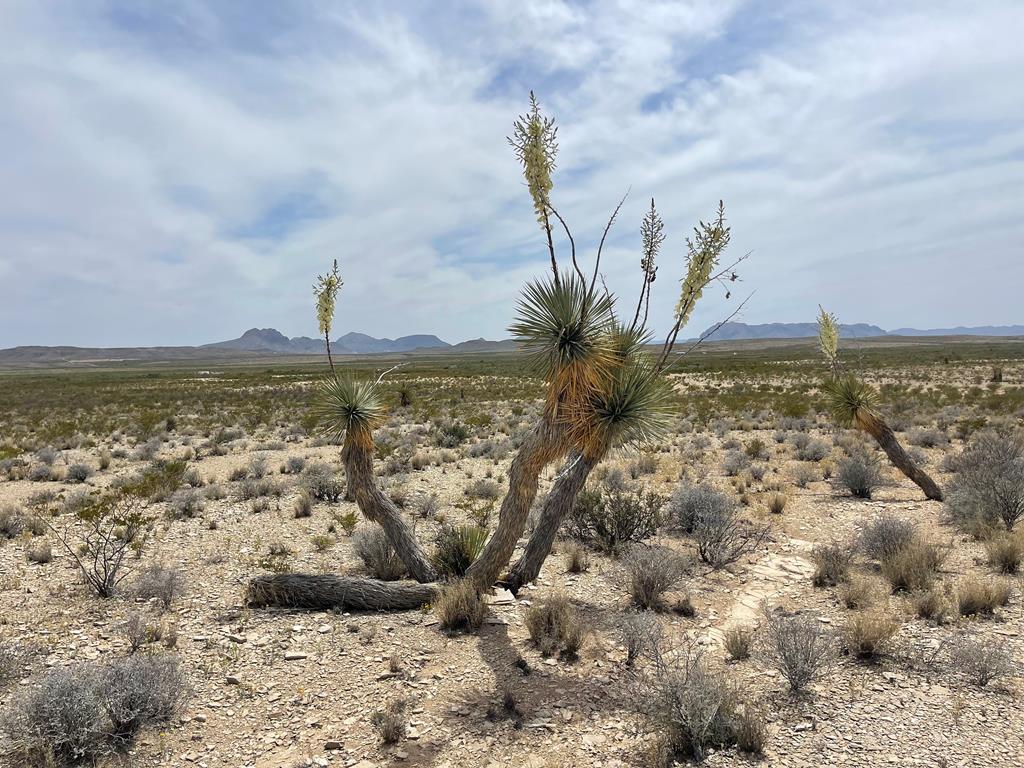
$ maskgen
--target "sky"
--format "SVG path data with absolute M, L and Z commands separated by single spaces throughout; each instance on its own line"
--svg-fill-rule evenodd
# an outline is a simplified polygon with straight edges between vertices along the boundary
M 560 147 L 551 200 L 569 223 L 586 269 L 614 204 L 629 191 L 602 258 L 607 284 L 627 308 L 640 284 L 640 221 L 653 196 L 665 221 L 666 238 L 650 305 L 655 334 L 668 329 L 685 263 L 687 235 L 724 200 L 733 235 L 729 255 L 749 254 L 729 300 L 718 286 L 708 290 L 685 335 L 696 335 L 753 294 L 737 319 L 749 322 L 810 322 L 820 302 L 846 322 L 870 322 L 885 328 L 1024 323 L 1020 297 L 1024 279 L 1024 2 L 739 0 L 339 2 L 6 0 L 0 14 L 0 345 L 150 346 L 199 344 L 236 337 L 249 327 L 274 327 L 287 335 L 317 335 L 311 284 L 337 258 L 345 284 L 339 297 L 334 336 L 353 330 L 381 337 L 433 332 L 448 341 L 506 337 L 522 284 L 548 269 L 545 242 L 507 138 L 532 89 L 559 126 Z

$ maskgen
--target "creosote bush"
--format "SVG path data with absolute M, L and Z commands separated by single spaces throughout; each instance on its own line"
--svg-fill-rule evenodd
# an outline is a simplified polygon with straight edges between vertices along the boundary
M 1004 527 L 1008 532 L 1024 515 L 1024 437 L 1020 433 L 1008 434 L 985 432 L 976 436 L 956 461 L 957 471 L 947 498 L 947 509 L 955 523 L 967 530 L 980 524 Z
M 531 605 L 526 614 L 525 621 L 531 639 L 543 656 L 561 655 L 571 660 L 576 657 L 584 639 L 584 631 L 582 621 L 576 609 L 565 595 L 553 594 Z
M 874 493 L 882 483 L 883 479 L 879 461 L 874 455 L 865 451 L 855 451 L 852 455 L 845 457 L 838 462 L 838 479 L 856 498 L 871 499 Z
M 603 491 L 585 490 L 578 494 L 566 523 L 567 532 L 571 537 L 589 544 L 607 553 L 616 554 L 627 545 L 642 541 L 655 533 L 662 522 L 661 511 L 666 499 L 659 494 L 641 489 L 617 489 Z

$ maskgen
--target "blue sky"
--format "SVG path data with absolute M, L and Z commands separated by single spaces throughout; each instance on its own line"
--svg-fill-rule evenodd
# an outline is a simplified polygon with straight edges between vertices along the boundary
M 433 332 L 450 341 L 504 337 L 521 284 L 546 269 L 545 246 L 506 136 L 532 88 L 560 126 L 560 151 L 553 200 L 572 225 L 580 252 L 589 258 L 613 205 L 631 189 L 602 262 L 609 286 L 629 304 L 639 284 L 639 220 L 654 195 L 668 234 L 651 303 L 656 332 L 668 326 L 690 229 L 725 199 L 736 255 L 751 251 L 738 294 L 757 291 L 740 318 L 746 322 L 809 321 L 820 301 L 846 321 L 917 327 L 1020 323 L 1024 265 L 1024 46 L 1024 3 L 1005 2 L 698 2 L 562 2 L 345 3 L 308 0 L 139 3 L 10 1 L 0 6 L 0 190 L 0 344 L 148 345 L 201 343 L 237 336 L 247 328 L 272 326 L 289 335 L 313 335 L 312 282 L 337 257 L 345 279 L 335 329 L 385 336 Z M 713 289 L 690 323 L 694 334 L 729 312 L 734 303 Z

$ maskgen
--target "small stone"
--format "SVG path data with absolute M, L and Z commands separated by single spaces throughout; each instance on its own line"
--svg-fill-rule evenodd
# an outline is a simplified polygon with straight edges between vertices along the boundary
M 289 651 L 284 653 L 284 659 L 287 661 L 302 660 L 308 658 L 308 654 L 304 652 L 296 651 Z
M 334 751 L 341 750 L 343 747 L 342 743 L 338 740 L 327 740 L 324 745 L 324 751 Z

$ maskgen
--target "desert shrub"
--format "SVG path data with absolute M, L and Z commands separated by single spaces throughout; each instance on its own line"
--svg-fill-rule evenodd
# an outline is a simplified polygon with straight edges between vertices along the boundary
M 932 588 L 917 593 L 911 597 L 911 606 L 918 617 L 939 624 L 943 623 L 950 609 L 950 605 L 944 594 L 938 589 Z
M 1019 534 L 1015 535 L 1006 534 L 993 538 L 986 543 L 986 551 L 988 563 L 997 570 L 1003 573 L 1010 574 L 1016 574 L 1024 557 L 1024 538 Z
M 315 550 L 320 553 L 326 552 L 328 550 L 335 544 L 335 540 L 331 536 L 324 534 L 316 534 L 311 537 L 311 542 Z
M 815 465 L 809 464 L 798 464 L 790 469 L 789 473 L 795 484 L 800 488 L 805 488 L 811 483 L 822 479 L 822 473 Z
M 36 464 L 29 472 L 28 479 L 33 482 L 45 482 L 54 479 L 55 475 L 53 468 L 51 466 L 44 464 Z
M 379 525 L 373 524 L 357 531 L 352 538 L 353 551 L 362 561 L 368 572 L 375 578 L 388 581 L 398 580 L 405 574 L 405 567 L 392 546 L 385 531 Z
M 492 500 L 499 498 L 502 494 L 502 488 L 497 482 L 485 478 L 481 478 L 470 484 L 464 492 L 472 498 Z
M 692 533 L 697 525 L 698 520 L 729 510 L 733 507 L 733 502 L 727 495 L 707 485 L 690 485 L 684 484 L 677 487 L 670 499 L 668 507 L 669 514 L 675 526 L 684 533 Z
M 296 519 L 312 517 L 313 508 L 313 499 L 308 489 L 302 489 L 297 496 L 293 505 L 293 514 Z
M 158 564 L 154 564 L 141 571 L 134 581 L 133 588 L 134 595 L 143 600 L 157 599 L 165 610 L 170 608 L 174 600 L 184 592 L 185 578 L 181 570 Z
M 451 632 L 465 631 L 470 632 L 477 630 L 483 623 L 487 610 L 484 598 L 470 581 L 457 581 L 441 589 L 435 599 L 433 607 L 442 629 Z
M 317 500 L 336 504 L 344 495 L 345 491 L 344 485 L 327 464 L 318 463 L 310 465 L 306 468 L 305 486 L 313 498 Z
M 711 667 L 700 653 L 690 650 L 661 658 L 654 673 L 646 679 L 638 700 L 639 708 L 652 720 L 661 736 L 665 753 L 658 762 L 665 765 L 673 764 L 673 758 L 679 757 L 702 761 L 711 749 L 728 747 L 736 744 L 741 720 L 739 716 L 741 696 L 734 684 L 724 673 Z M 745 740 L 746 745 L 754 740 Z
M 206 487 L 203 492 L 204 497 L 209 500 L 220 500 L 226 498 L 226 493 L 223 488 L 223 487 L 215 483 Z
M 831 449 L 828 444 L 819 439 L 810 439 L 801 446 L 797 446 L 796 453 L 796 458 L 801 461 L 808 462 L 815 462 L 820 461 L 829 455 Z
M 239 489 L 239 497 L 243 500 L 264 499 L 271 496 L 280 496 L 282 492 L 281 488 L 277 485 L 268 477 L 264 477 L 259 479 L 252 478 L 248 478 L 241 483 Z
M 115 740 L 123 743 L 131 740 L 140 729 L 150 724 L 169 720 L 181 709 L 185 695 L 185 679 L 177 659 L 170 655 L 134 655 L 127 658 L 116 659 L 103 667 L 98 676 L 98 698 L 112 725 L 110 732 Z
M 929 588 L 944 558 L 944 552 L 936 545 L 916 540 L 881 560 L 882 573 L 890 582 L 895 591 L 917 591 Z
M 957 605 L 960 616 L 990 615 L 999 607 L 1006 605 L 1009 601 L 1011 590 L 1009 582 L 1001 579 L 989 578 L 983 579 L 969 576 L 963 578 L 958 582 L 956 590 Z
M 437 515 L 439 504 L 437 494 L 424 494 L 416 497 L 413 506 L 413 510 L 419 517 L 426 518 L 432 518 Z
M 737 712 L 734 728 L 737 748 L 743 752 L 754 755 L 762 755 L 768 739 L 768 733 L 764 715 L 757 709 L 749 705 L 745 706 Z
M 576 542 L 571 542 L 566 545 L 564 553 L 565 568 L 568 573 L 581 573 L 587 571 L 590 566 L 590 556 L 586 549 L 580 544 Z
M 626 545 L 642 541 L 655 533 L 661 522 L 661 511 L 666 498 L 656 493 L 634 488 L 634 490 L 590 491 L 585 490 L 578 495 L 566 524 L 570 536 L 595 546 L 603 551 L 614 554 Z
M 733 627 L 728 629 L 724 633 L 724 647 L 730 659 L 737 661 L 746 659 L 750 657 L 753 641 L 753 633 L 748 627 Z
M 749 458 L 753 460 L 764 460 L 768 459 L 770 455 L 767 447 L 763 440 L 759 438 L 754 438 L 746 444 L 744 451 Z
M 162 443 L 159 437 L 154 437 L 146 442 L 136 445 L 132 455 L 135 460 L 141 460 L 148 461 L 154 459 L 162 448 Z
M 386 744 L 392 744 L 404 739 L 407 733 L 406 706 L 404 699 L 394 699 L 385 708 L 376 710 L 371 717 L 371 723 L 376 730 L 382 742 Z
M 926 448 L 933 448 L 947 445 L 949 441 L 948 437 L 940 430 L 934 429 L 917 428 L 910 431 L 907 437 L 908 441 L 913 445 Z
M 332 519 L 336 525 L 340 526 L 346 536 L 352 536 L 356 530 L 359 520 L 358 515 L 352 510 L 348 510 L 343 512 L 334 511 L 331 515 Z
M 52 466 L 62 453 L 50 446 L 46 446 L 36 451 L 36 457 L 39 461 L 47 466 Z
M 303 472 L 307 464 L 307 460 L 303 457 L 299 456 L 290 456 L 286 461 L 284 465 L 285 474 L 299 474 Z
M 749 470 L 750 478 L 754 481 L 759 482 L 763 480 L 766 474 L 768 469 L 766 465 L 758 463 L 759 464 L 752 464 Z
M 0 508 L 0 538 L 13 539 L 19 536 L 26 529 L 26 516 L 23 509 L 15 505 L 7 504 Z
M 186 487 L 175 491 L 167 501 L 167 513 L 173 519 L 178 520 L 197 517 L 202 514 L 205 507 L 204 495 L 194 487 Z
M 854 609 L 859 609 L 867 607 L 875 603 L 880 595 L 881 591 L 877 578 L 856 574 L 850 574 L 840 586 L 840 599 L 847 608 Z
M 750 458 L 744 453 L 740 451 L 731 451 L 725 457 L 723 461 L 723 470 L 727 476 L 736 476 L 749 467 L 751 463 Z
M 769 494 L 767 500 L 767 504 L 769 511 L 773 514 L 782 514 L 784 511 L 788 501 L 787 496 L 783 493 L 776 491 Z
M 841 542 L 834 542 L 826 545 L 815 545 L 812 550 L 812 559 L 815 565 L 815 570 L 811 581 L 816 587 L 835 586 L 842 582 L 846 579 L 853 553 L 850 546 Z
M 487 529 L 476 525 L 455 526 L 444 524 L 438 530 L 434 560 L 437 571 L 447 576 L 462 577 L 482 551 L 486 542 L 488 533 Z
M 470 429 L 465 425 L 456 421 L 446 421 L 435 426 L 435 442 L 437 446 L 444 448 L 455 448 L 467 440 L 470 435 Z
M 887 651 L 894 636 L 899 628 L 899 622 L 889 615 L 884 613 L 855 613 L 848 618 L 843 632 L 845 646 L 849 653 L 860 658 L 871 658 L 882 654 Z
M 50 563 L 53 560 L 53 556 L 51 544 L 47 541 L 43 541 L 29 547 L 26 551 L 26 556 L 29 562 L 40 564 Z
M 973 683 L 982 688 L 997 679 L 1011 675 L 1013 671 L 1013 663 L 1011 654 L 1005 641 L 976 639 L 965 634 L 957 637 L 950 645 L 950 657 L 955 669 L 966 676 Z
M 65 477 L 68 483 L 84 483 L 91 477 L 94 472 L 91 466 L 81 463 L 76 463 L 69 466 Z
M 647 612 L 627 611 L 622 614 L 616 626 L 622 643 L 626 648 L 627 654 L 626 662 L 627 666 L 633 666 L 637 659 L 646 654 L 653 655 L 661 645 L 663 635 L 661 625 L 655 616 Z
M 99 665 L 83 664 L 47 672 L 33 685 L 26 687 L 0 716 L 0 730 L 6 738 L 7 754 L 20 766 L 43 768 L 91 763 L 127 744 L 142 727 L 171 719 L 179 711 L 185 695 L 184 677 L 175 658 L 157 656 L 131 656 Z
M 635 479 L 645 475 L 651 475 L 656 473 L 658 468 L 658 460 L 657 456 L 650 454 L 643 454 L 630 464 L 629 469 L 630 476 Z
M 701 560 L 715 569 L 720 569 L 737 560 L 746 553 L 754 551 L 766 538 L 770 529 L 767 525 L 759 525 L 741 518 L 735 506 L 716 506 L 706 508 L 696 520 L 692 533 Z
M 890 513 L 883 513 L 864 526 L 859 535 L 858 546 L 867 556 L 879 561 L 883 561 L 893 556 L 900 550 L 910 545 L 916 541 L 918 536 L 916 524 L 911 521 L 898 517 Z
M 832 667 L 835 654 L 835 645 L 832 637 L 815 616 L 806 614 L 789 615 L 779 612 L 766 612 L 765 628 L 769 653 L 776 667 L 787 680 L 792 691 L 800 691 L 818 679 Z
M 609 468 L 605 471 L 600 483 L 606 492 L 621 492 L 626 490 L 628 486 L 626 476 L 622 469 L 618 466 Z
M 991 525 L 1001 525 L 1010 531 L 1024 514 L 1024 437 L 1020 434 L 1001 434 L 986 431 L 976 436 L 957 460 L 957 471 L 947 496 L 947 508 L 953 521 L 965 529 L 972 523 L 982 522 Z
M 564 595 L 556 594 L 547 597 L 531 605 L 525 616 L 525 623 L 531 639 L 543 656 L 552 656 L 560 654 L 567 658 L 575 658 L 582 644 L 584 635 L 582 622 L 576 609 Z
M 875 455 L 866 451 L 856 451 L 852 455 L 842 458 L 838 465 L 838 481 L 857 498 L 871 499 L 873 494 L 882 483 L 883 478 L 879 461 Z
M 664 593 L 678 584 L 685 575 L 688 565 L 685 559 L 677 553 L 665 547 L 657 546 L 634 545 L 626 553 L 622 560 L 626 570 L 630 595 L 636 607 L 647 609 L 656 609 L 662 606 Z

